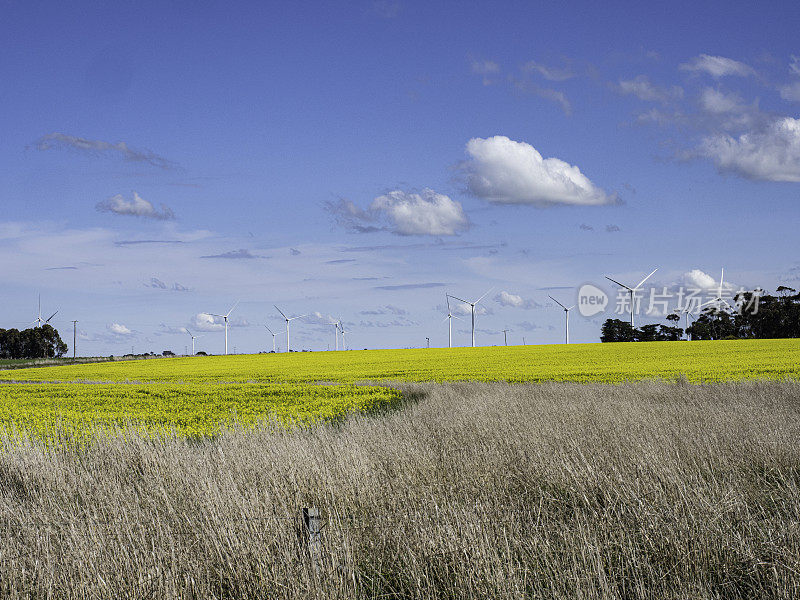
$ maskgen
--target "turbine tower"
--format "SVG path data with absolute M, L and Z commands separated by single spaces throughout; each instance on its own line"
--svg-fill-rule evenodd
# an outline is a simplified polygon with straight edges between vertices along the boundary
M 339 328 L 339 322 L 337 321 L 331 321 L 329 324 L 334 326 L 335 344 L 335 350 L 338 351 L 339 347 L 339 340 L 338 336 Z
M 504 333 L 504 345 L 507 346 L 508 346 L 507 339 L 507 334 L 510 330 L 506 328 L 501 331 Z
M 687 307 L 683 311 L 685 318 L 685 327 L 684 331 L 686 336 L 687 341 L 691 340 L 690 334 L 688 333 L 688 329 L 689 325 L 688 320 L 690 314 L 694 320 L 695 316 Z
M 275 305 L 274 306 L 282 316 L 286 323 L 286 331 L 287 349 L 287 353 L 291 351 L 290 348 L 290 322 L 293 320 L 302 318 L 308 315 L 302 315 L 289 318 L 285 315 L 282 310 Z
M 574 308 L 574 305 L 568 308 L 551 296 L 548 296 L 564 310 L 566 319 L 565 324 L 565 344 L 569 344 L 569 311 Z
M 339 320 L 339 324 L 342 340 L 342 349 L 344 350 L 348 349 L 346 347 L 345 333 L 346 333 L 342 322 L 340 318 Z
M 273 353 L 277 352 L 276 351 L 276 339 L 275 339 L 277 334 L 273 332 L 272 331 L 265 323 L 264 326 L 267 330 L 272 336 L 273 346 Z
M 452 349 L 452 318 L 460 319 L 460 318 L 452 314 L 451 307 L 449 303 L 450 296 L 446 294 L 446 298 L 448 313 L 444 320 L 448 320 L 448 347 Z
M 634 314 L 635 298 L 635 294 L 641 287 L 645 282 L 648 279 L 659 269 L 656 268 L 633 288 L 619 282 L 605 275 L 605 277 L 614 283 L 628 290 L 630 297 L 631 306 L 630 307 L 630 319 L 631 327 L 634 327 Z
M 448 294 L 448 297 L 452 298 L 470 306 L 471 310 L 471 319 L 472 325 L 471 329 L 472 337 L 472 347 L 475 347 L 475 306 L 492 291 L 493 288 L 491 288 L 479 298 L 473 302 L 470 302 L 454 296 Z
M 195 354 L 195 340 L 203 336 L 196 336 L 191 333 L 188 329 L 184 328 L 187 334 L 190 335 L 192 343 L 192 356 L 196 355 Z
M 41 296 L 39 293 L 38 300 L 38 315 L 36 319 L 32 324 L 35 323 L 36 327 L 40 327 L 44 324 L 47 324 L 59 311 L 55 311 L 51 316 L 46 319 L 42 319 L 41 306 Z
M 227 314 L 223 315 L 208 313 L 212 316 L 219 317 L 224 319 L 225 335 L 225 355 L 228 355 L 228 319 L 230 315 L 233 311 L 238 305 L 240 301 L 237 301 L 235 305 L 229 310 Z

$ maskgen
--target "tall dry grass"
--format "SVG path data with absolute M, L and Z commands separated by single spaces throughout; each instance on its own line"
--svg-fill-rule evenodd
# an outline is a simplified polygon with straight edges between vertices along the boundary
M 354 418 L 340 425 L 285 432 L 267 426 L 256 432 L 237 431 L 209 441 L 112 439 L 83 450 L 48 451 L 34 442 L 5 438 L 0 453 L 0 593 L 3 597 L 116 598 L 798 598 L 800 588 L 800 383 L 760 382 L 703 386 L 646 382 L 620 386 L 553 384 L 538 385 L 464 384 L 405 386 L 417 399 L 386 415 Z M 319 506 L 325 521 L 315 569 L 297 521 L 302 506 Z

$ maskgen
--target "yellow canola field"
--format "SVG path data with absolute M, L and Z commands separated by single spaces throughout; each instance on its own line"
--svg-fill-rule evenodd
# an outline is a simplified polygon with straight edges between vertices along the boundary
M 102 384 L 59 383 L 55 384 L 0 384 L 0 429 L 8 433 L 21 432 L 43 440 L 74 442 L 88 439 L 101 432 L 113 432 L 133 428 L 149 433 L 195 437 L 215 435 L 227 427 L 248 427 L 264 420 L 274 420 L 279 423 L 307 425 L 318 422 L 335 420 L 355 412 L 369 412 L 388 406 L 400 397 L 400 392 L 388 388 L 345 385 L 204 384 L 177 385 L 173 384 Z
M 614 383 L 653 378 L 673 379 L 682 375 L 692 382 L 797 377 L 800 373 L 800 339 L 714 341 L 554 345 L 471 348 L 351 351 L 174 358 L 36 368 L 0 371 L 0 380 L 39 381 L 144 382 L 200 383 L 205 382 L 247 382 L 276 383 L 388 381 L 444 381 L 467 380 L 520 382 L 565 381 Z

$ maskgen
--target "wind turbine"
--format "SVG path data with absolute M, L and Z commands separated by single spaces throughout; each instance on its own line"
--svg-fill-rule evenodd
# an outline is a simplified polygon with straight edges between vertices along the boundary
M 635 326 L 634 325 L 634 313 L 635 293 L 639 290 L 646 280 L 650 278 L 659 268 L 656 268 L 633 288 L 619 282 L 605 275 L 605 277 L 614 283 L 628 290 L 630 295 L 631 305 L 630 309 L 631 313 L 630 318 L 631 327 Z
M 504 345 L 507 346 L 507 334 L 510 330 L 506 328 L 501 331 L 504 333 Z
M 452 318 L 460 319 L 460 318 L 452 314 L 451 308 L 449 302 L 450 296 L 446 295 L 447 306 L 448 312 L 447 316 L 445 318 L 448 322 L 448 339 L 449 345 L 448 347 L 452 348 Z
M 229 310 L 227 314 L 223 315 L 208 313 L 213 316 L 219 317 L 224 319 L 225 333 L 225 355 L 228 355 L 228 319 L 230 315 L 233 311 L 238 305 L 240 301 L 237 301 L 235 305 Z
M 565 325 L 565 344 L 569 344 L 569 311 L 574 308 L 574 306 L 566 307 L 554 298 L 551 296 L 549 296 L 552 300 L 558 304 L 565 312 L 565 316 L 566 320 Z
M 339 322 L 337 321 L 331 321 L 329 324 L 334 326 L 335 342 L 335 349 L 337 352 L 339 348 L 338 345 L 339 337 L 338 339 L 339 326 Z
M 472 335 L 472 347 L 475 347 L 475 306 L 492 291 L 493 288 L 490 288 L 487 292 L 474 302 L 470 302 L 454 296 L 448 294 L 448 296 L 456 300 L 458 300 L 471 307 Z
M 722 294 L 724 273 L 724 267 L 721 271 L 721 275 L 719 287 L 717 296 L 711 300 L 702 304 L 698 306 L 698 309 L 704 306 L 711 304 L 715 304 L 718 305 L 716 309 L 718 313 L 720 310 L 720 304 L 724 304 L 733 310 L 733 308 L 727 301 L 722 298 Z
M 273 332 L 272 331 L 265 323 L 264 326 L 267 330 L 272 336 L 273 346 L 273 353 L 277 352 L 276 351 L 276 343 L 275 339 L 277 334 Z
M 689 342 L 691 339 L 690 335 L 688 332 L 688 326 L 689 328 L 688 319 L 690 315 L 691 315 L 694 320 L 695 316 L 687 307 L 682 310 L 684 314 L 685 318 L 685 327 L 684 331 Z
M 285 315 L 282 310 L 275 305 L 274 306 L 283 317 L 286 323 L 286 329 L 287 349 L 287 353 L 291 351 L 290 348 L 290 329 L 289 325 L 292 320 L 303 318 L 308 315 L 303 315 L 297 316 L 290 318 Z
M 190 335 L 192 342 L 192 356 L 196 355 L 195 354 L 195 340 L 203 336 L 196 336 L 191 333 L 188 329 L 184 328 L 187 334 Z
M 46 320 L 42 318 L 41 309 L 41 297 L 39 294 L 38 299 L 38 315 L 36 319 L 33 323 L 36 323 L 36 327 L 40 327 L 44 324 L 46 324 L 60 311 L 56 311 L 48 318 Z
M 339 320 L 339 324 L 342 340 L 342 350 L 346 350 L 345 330 L 342 322 L 340 318 Z

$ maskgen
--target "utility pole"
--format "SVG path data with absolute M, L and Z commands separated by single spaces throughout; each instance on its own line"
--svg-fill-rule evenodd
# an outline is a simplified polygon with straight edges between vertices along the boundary
M 73 328 L 74 326 L 73 333 L 73 359 L 77 358 L 76 357 L 76 338 L 77 320 L 73 320 Z

